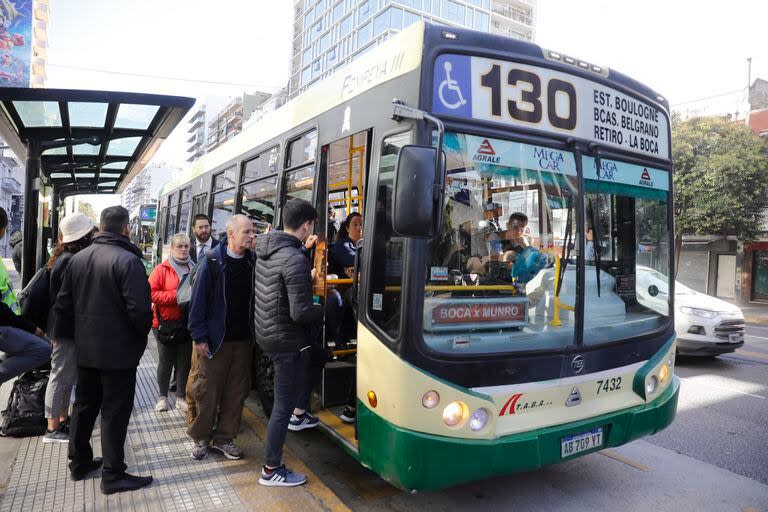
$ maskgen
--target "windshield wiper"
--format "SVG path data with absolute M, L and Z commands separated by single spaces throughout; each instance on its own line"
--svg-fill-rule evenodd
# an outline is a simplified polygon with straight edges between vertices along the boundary
M 597 222 L 595 219 L 595 213 L 592 207 L 592 201 L 589 202 L 590 215 L 593 229 L 593 249 L 595 253 L 596 283 L 597 287 L 598 297 L 601 297 L 600 271 L 601 267 L 601 246 L 600 242 L 602 238 L 601 234 L 600 211 L 600 180 L 601 160 L 599 148 L 596 144 L 591 144 L 590 147 L 593 151 L 596 169 L 597 181 L 596 201 L 597 215 Z
M 555 295 L 559 298 L 560 291 L 563 281 L 564 275 L 568 260 L 570 259 L 570 254 L 572 242 L 572 213 L 573 209 L 572 198 L 569 194 L 567 201 L 568 206 L 565 231 L 566 231 L 561 260 L 560 270 L 560 274 L 558 277 L 558 284 Z

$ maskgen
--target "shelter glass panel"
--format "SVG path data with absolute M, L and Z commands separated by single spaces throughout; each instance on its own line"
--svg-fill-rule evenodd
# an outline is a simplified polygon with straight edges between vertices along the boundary
M 121 104 L 118 110 L 115 122 L 115 128 L 139 129 L 144 130 L 148 128 L 158 111 L 160 106 L 152 105 L 126 104 Z
M 105 103 L 79 102 L 68 102 L 69 116 L 69 122 L 72 127 L 103 127 L 105 123 L 108 105 Z
M 126 137 L 128 138 L 115 139 L 109 142 L 109 145 L 107 153 L 110 156 L 132 156 L 142 139 L 142 137 Z
M 58 102 L 46 101 L 14 101 L 13 104 L 17 111 L 25 127 L 62 127 L 62 122 Z

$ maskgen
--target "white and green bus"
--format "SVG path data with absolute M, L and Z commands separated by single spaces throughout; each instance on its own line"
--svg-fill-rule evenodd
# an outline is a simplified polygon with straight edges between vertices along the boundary
M 400 32 L 199 160 L 164 189 L 159 202 L 157 257 L 175 232 L 188 229 L 191 215 L 206 212 L 218 232 L 233 212 L 250 216 L 259 231 L 280 226 L 280 206 L 295 196 L 311 201 L 320 213 L 314 263 L 319 272 L 314 292 L 321 303 L 336 289 L 353 307 L 352 343 L 342 349 L 330 339 L 321 340 L 335 358 L 325 365 L 317 392 L 317 413 L 323 427 L 356 459 L 392 483 L 404 489 L 430 489 L 551 464 L 650 435 L 670 425 L 675 415 L 680 381 L 673 375 L 675 348 L 670 132 L 668 102 L 649 88 L 617 72 L 533 44 L 489 34 L 419 23 Z M 328 274 L 329 221 L 354 213 L 363 215 L 363 233 L 350 277 Z M 357 424 L 342 423 L 337 416 L 353 383 L 356 387 Z M 269 411 L 269 368 L 257 361 L 255 381 Z

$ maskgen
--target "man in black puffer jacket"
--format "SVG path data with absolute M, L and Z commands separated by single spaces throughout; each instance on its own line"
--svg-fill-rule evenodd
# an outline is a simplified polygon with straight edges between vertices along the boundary
M 100 230 L 89 247 L 72 256 L 54 306 L 56 320 L 53 331 L 57 339 L 74 339 L 77 357 L 76 399 L 73 410 L 69 449 L 70 469 L 72 480 L 81 480 L 101 465 L 101 460 L 94 459 L 90 440 L 97 416 L 101 413 L 101 442 L 104 459 L 101 488 L 104 494 L 134 490 L 150 484 L 153 477 L 139 477 L 126 473 L 124 446 L 129 420 L 133 409 L 137 367 L 147 345 L 147 338 L 153 318 L 149 285 L 141 259 L 143 252 L 130 242 L 129 212 L 121 206 L 105 208 L 101 214 Z
M 306 482 L 306 476 L 288 470 L 282 463 L 282 449 L 288 428 L 298 430 L 315 427 L 319 421 L 307 411 L 309 396 L 306 383 L 309 370 L 311 342 L 308 335 L 309 325 L 322 320 L 322 306 L 314 304 L 312 298 L 312 282 L 315 277 L 305 250 L 312 247 L 316 238 L 312 233 L 318 214 L 310 203 L 296 198 L 287 202 L 282 209 L 284 231 L 272 231 L 259 237 L 256 242 L 256 262 L 254 270 L 254 332 L 257 342 L 274 363 L 274 404 L 268 427 L 266 443 L 266 460 L 259 483 L 270 486 L 296 486 Z

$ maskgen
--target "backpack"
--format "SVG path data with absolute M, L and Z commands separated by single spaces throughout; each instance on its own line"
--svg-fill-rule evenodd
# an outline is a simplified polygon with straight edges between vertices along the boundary
M 47 427 L 47 422 L 44 412 L 45 394 L 50 372 L 46 370 L 30 370 L 23 374 L 14 382 L 7 407 L 2 413 L 3 417 L 0 427 L 0 436 L 24 437 L 44 435 Z
M 186 281 L 182 281 L 177 292 L 177 303 L 184 313 L 187 311 L 191 300 L 192 290 L 195 286 L 197 281 L 197 274 L 203 260 L 199 260 L 197 264 L 191 270 Z M 219 263 L 214 251 L 217 249 L 212 249 L 206 252 L 205 257 L 210 268 L 211 276 L 211 285 L 209 289 L 209 304 L 210 304 L 217 279 L 220 271 Z M 188 292 L 182 288 L 189 288 Z M 181 292 L 181 298 L 179 298 L 179 292 Z
M 19 293 L 17 298 L 21 311 L 21 316 L 32 323 L 36 326 L 45 331 L 47 327 L 48 316 L 51 304 L 50 297 L 50 270 L 47 265 L 38 270 L 28 284 Z

